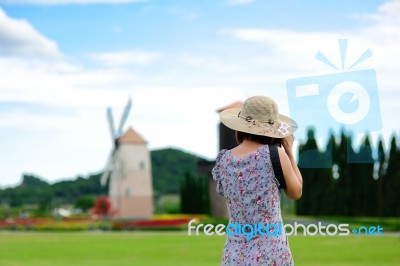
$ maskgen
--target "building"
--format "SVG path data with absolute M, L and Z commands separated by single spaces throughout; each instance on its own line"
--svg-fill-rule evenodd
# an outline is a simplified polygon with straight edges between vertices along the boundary
M 207 175 L 209 179 L 209 192 L 211 208 L 211 214 L 213 217 L 224 218 L 228 218 L 228 213 L 225 198 L 216 193 L 216 184 L 212 178 L 211 171 L 215 164 L 215 161 L 207 161 L 203 160 L 198 163 L 198 167 L 201 172 Z M 227 127 L 220 122 L 218 125 L 219 139 L 219 150 L 226 149 L 231 149 L 237 145 L 235 137 L 235 131 Z M 244 104 L 241 102 L 235 102 L 233 103 L 218 109 L 217 112 L 218 114 L 224 110 L 231 108 L 240 107 Z
M 150 153 L 147 147 L 147 143 L 134 129 L 130 128 L 117 140 L 117 145 L 115 150 L 116 154 L 117 167 L 112 172 L 109 187 L 109 197 L 111 201 L 112 207 L 116 212 L 115 218 L 120 219 L 148 219 L 152 218 L 153 212 L 153 196 Z

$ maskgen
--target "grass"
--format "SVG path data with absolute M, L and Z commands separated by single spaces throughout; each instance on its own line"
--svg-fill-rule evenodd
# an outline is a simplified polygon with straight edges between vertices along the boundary
M 332 223 L 344 223 L 349 224 L 349 228 L 357 228 L 361 226 L 378 226 L 378 225 L 382 227 L 384 232 L 400 232 L 400 219 L 397 217 L 359 217 L 337 216 L 306 216 L 284 215 L 284 222 L 293 221 L 308 221 L 312 222 L 321 221 Z
M 315 237 L 303 236 L 291 237 L 289 241 L 293 255 L 295 259 L 296 265 L 320 265 L 353 266 L 362 265 L 366 266 L 373 265 L 400 265 L 400 237 L 395 235 L 388 236 L 369 236 L 325 237 L 321 236 Z
M 194 266 L 219 265 L 220 259 L 225 238 L 217 236 L 187 236 L 185 232 L 80 232 L 72 233 L 0 232 L 0 265 L 15 266 L 55 266 L 76 266 L 139 265 L 143 266 L 156 265 L 175 265 Z M 400 265 L 400 239 L 398 235 L 388 235 L 379 237 L 357 236 L 340 237 L 306 236 L 294 236 L 289 238 L 291 248 L 296 266 L 303 265 L 367 266 L 372 265 Z

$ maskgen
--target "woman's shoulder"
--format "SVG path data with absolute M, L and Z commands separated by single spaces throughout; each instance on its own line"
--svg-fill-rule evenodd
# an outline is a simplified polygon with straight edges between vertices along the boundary
M 226 149 L 221 149 L 218 153 L 216 160 L 216 162 L 220 161 L 225 154 L 226 154 L 228 150 Z

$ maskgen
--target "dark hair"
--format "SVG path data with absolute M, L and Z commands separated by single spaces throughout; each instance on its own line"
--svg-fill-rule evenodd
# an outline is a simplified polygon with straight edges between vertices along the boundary
M 267 137 L 269 136 L 256 135 L 240 131 L 236 131 L 235 134 L 236 140 L 238 144 L 242 143 L 244 140 L 248 140 L 258 142 L 258 143 L 266 145 L 267 144 L 277 144 L 281 145 L 281 139 L 279 138 Z

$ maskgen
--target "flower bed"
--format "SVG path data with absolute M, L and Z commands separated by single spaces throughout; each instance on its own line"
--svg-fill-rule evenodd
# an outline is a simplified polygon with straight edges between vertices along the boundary
M 125 229 L 156 229 L 180 229 L 183 227 L 185 227 L 192 218 L 179 218 L 175 219 L 167 219 L 169 220 L 163 219 L 156 220 L 136 221 L 121 221 L 113 222 L 113 228 L 118 230 Z
M 0 230 L 20 230 L 55 231 L 71 231 L 94 230 L 181 230 L 186 228 L 189 221 L 195 218 L 197 220 L 203 220 L 204 217 L 185 215 L 170 215 L 166 216 L 155 216 L 154 219 L 148 220 L 122 220 L 118 221 L 100 219 L 100 217 L 72 217 L 60 219 L 50 218 L 38 218 L 16 219 L 12 219 L 0 220 Z
M 62 219 L 46 218 L 42 218 L 12 219 L 0 220 L 0 230 L 36 230 L 43 231 L 41 230 L 52 231 L 73 231 L 84 230 L 88 229 L 90 224 L 93 223 L 92 219 L 79 217 L 80 218 L 66 218 Z

